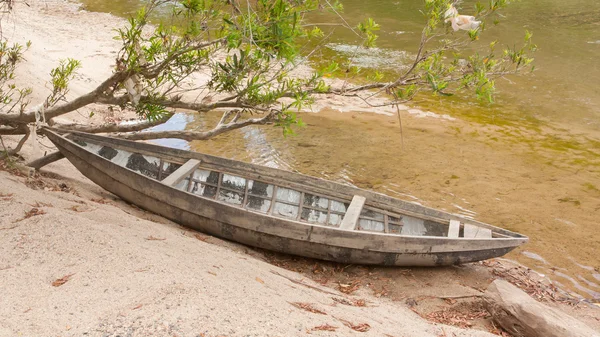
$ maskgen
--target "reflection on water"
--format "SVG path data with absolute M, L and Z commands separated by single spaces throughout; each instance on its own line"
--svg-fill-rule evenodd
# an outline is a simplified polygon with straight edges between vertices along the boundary
M 600 292 L 597 292 L 583 286 L 573 278 L 570 276 L 566 274 L 559 271 L 554 271 L 554 275 L 560 276 L 561 277 L 569 281 L 573 287 L 574 287 L 581 292 L 582 292 L 595 299 L 600 299 Z
M 335 43 L 328 43 L 326 47 L 345 57 L 352 60 L 351 65 L 356 67 L 377 69 L 380 70 L 407 70 L 409 67 L 409 62 L 415 57 L 404 51 L 376 48 L 366 48 L 354 45 Z
M 542 262 L 542 263 L 547 265 L 548 263 L 544 258 L 537 254 L 532 252 L 527 251 L 523 251 L 520 253 L 532 259 Z
M 469 210 L 456 204 L 452 204 L 452 206 L 453 206 L 459 210 L 458 213 L 458 215 L 471 219 L 475 219 L 475 217 L 477 214 L 476 212 Z
M 189 122 L 190 123 L 194 121 L 194 115 L 190 114 L 181 113 L 176 113 L 168 122 L 154 127 L 147 130 L 148 132 L 171 131 L 184 131 Z M 189 143 L 186 141 L 178 139 L 161 139 L 153 141 L 153 142 L 159 145 L 175 148 L 189 150 Z
M 263 130 L 263 128 L 252 126 L 253 127 L 248 127 L 241 130 L 245 141 L 245 148 L 248 155 L 252 157 L 252 163 L 269 167 L 283 169 L 293 171 L 293 168 L 282 159 L 277 152 L 269 143 Z

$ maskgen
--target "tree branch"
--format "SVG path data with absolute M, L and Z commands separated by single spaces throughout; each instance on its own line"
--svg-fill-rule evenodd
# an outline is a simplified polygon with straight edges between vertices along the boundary
M 241 122 L 233 122 L 226 124 L 219 124 L 212 130 L 200 132 L 198 131 L 170 131 L 152 132 L 130 133 L 112 135 L 118 138 L 132 140 L 145 140 L 169 138 L 181 139 L 186 141 L 201 140 L 205 140 L 229 131 L 242 128 L 249 125 L 262 125 L 271 121 L 274 115 L 272 112 L 261 118 L 248 119 Z
M 65 131 L 76 131 L 90 133 L 102 133 L 125 132 L 131 132 L 140 131 L 155 126 L 160 125 L 168 121 L 173 115 L 173 113 L 169 113 L 158 119 L 153 121 L 145 120 L 134 123 L 125 124 L 109 123 L 101 125 L 73 124 L 64 124 L 54 123 L 51 127 Z
M 45 116 L 47 120 L 78 109 L 90 104 L 95 103 L 99 97 L 103 96 L 109 88 L 126 79 L 130 75 L 129 72 L 116 72 L 92 91 L 69 102 L 50 108 L 45 111 Z M 35 122 L 35 115 L 40 108 L 39 106 L 32 110 L 22 114 L 0 114 L 0 124 L 22 124 Z
M 27 140 L 30 136 L 30 132 L 31 133 L 29 129 L 26 125 L 23 125 L 22 129 L 24 133 L 24 135 L 19 142 L 15 148 L 8 151 L 8 155 L 14 155 L 18 153 L 22 148 Z
M 65 157 L 64 156 L 60 151 L 57 151 L 50 154 L 32 161 L 26 164 L 26 166 L 31 167 L 37 170 L 38 170 L 42 167 L 59 160 Z
M 0 128 L 0 135 L 23 135 L 26 133 L 23 128 L 1 127 Z

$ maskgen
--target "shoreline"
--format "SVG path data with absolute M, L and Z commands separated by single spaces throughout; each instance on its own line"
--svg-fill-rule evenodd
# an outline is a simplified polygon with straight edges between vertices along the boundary
M 434 317 L 439 308 L 454 308 L 470 301 L 460 299 L 453 303 L 439 297 L 476 294 L 486 287 L 495 270 L 501 274 L 511 266 L 493 267 L 476 264 L 442 269 L 348 267 L 254 250 L 250 248 L 187 230 L 162 218 L 127 204 L 91 183 L 64 160 L 47 166 L 42 175 L 30 178 L 0 171 L 1 187 L 0 283 L 10 290 L 0 303 L 0 334 L 51 335 L 157 334 L 256 335 L 304 335 L 309 331 L 315 335 L 344 336 L 356 332 L 342 321 L 348 321 L 356 325 L 366 323 L 371 327 L 365 335 L 437 336 L 449 333 L 458 336 L 490 336 L 483 331 L 459 329 L 426 321 L 423 317 Z M 97 79 L 109 73 L 115 41 L 104 39 L 110 35 L 110 26 L 123 20 L 105 14 L 76 11 L 72 3 L 60 2 L 50 11 L 40 6 L 29 9 L 15 8 L 28 30 L 15 31 L 13 36 L 36 38 L 19 75 L 25 82 L 36 84 L 35 93 L 42 98 L 49 70 L 59 58 L 77 50 L 85 62 L 81 75 L 73 83 L 70 97 L 90 90 Z M 393 118 L 350 112 L 343 116 L 337 113 L 320 113 L 314 121 L 331 118 L 334 123 L 344 120 L 350 123 L 369 125 Z M 580 303 L 573 307 L 570 302 L 554 304 L 596 328 L 600 328 L 598 310 Z M 427 137 L 444 135 L 446 126 L 430 125 L 429 120 L 408 117 L 406 128 L 412 132 L 424 129 Z M 62 28 L 50 37 L 41 32 L 61 25 L 59 20 L 75 20 L 78 31 Z M 328 314 L 322 315 L 308 312 L 289 303 L 311 303 Z M 47 144 L 37 149 L 28 141 L 23 154 L 29 158 L 37 157 Z M 339 304 L 327 292 L 347 301 L 365 300 L 366 306 Z M 92 121 L 101 122 L 106 118 L 122 118 L 117 114 L 110 117 L 104 113 L 95 113 Z M 68 115 L 71 120 L 88 120 L 88 111 Z M 327 332 L 311 329 L 329 324 L 337 331 Z M 341 290 L 347 283 L 356 288 L 350 295 Z M 476 328 L 489 329 L 484 320 L 473 323 Z M 308 283 L 318 291 L 291 281 L 291 279 Z M 421 197 L 436 205 L 439 201 L 426 195 Z M 8 145 L 14 145 L 14 137 L 4 137 Z M 415 135 L 410 150 L 422 139 Z M 534 293 L 551 294 L 533 287 Z M 89 26 L 82 31 L 79 26 L 87 22 Z M 414 191 L 415 186 L 401 190 Z M 39 210 L 28 217 L 33 208 Z

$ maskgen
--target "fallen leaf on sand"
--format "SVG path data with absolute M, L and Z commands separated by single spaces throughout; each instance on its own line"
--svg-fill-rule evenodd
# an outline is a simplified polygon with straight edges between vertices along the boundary
M 356 331 L 361 332 L 365 332 L 369 330 L 370 330 L 370 325 L 366 323 L 359 323 L 361 324 L 353 325 L 349 325 L 350 328 Z
M 206 272 L 212 275 L 217 276 L 217 274 L 213 272 L 209 271 Z
M 15 222 L 19 222 L 21 221 L 32 217 L 35 216 L 46 214 L 47 213 L 43 210 L 38 208 L 33 207 L 30 211 L 26 212 L 24 217 L 21 219 L 15 221 Z
M 262 278 L 257 277 L 256 276 L 256 281 L 262 284 L 266 283 L 261 279 Z
M 353 281 L 352 283 L 348 284 L 338 283 L 338 290 L 343 293 L 348 294 L 350 294 L 354 292 L 359 289 L 360 285 L 361 284 L 357 281 Z
M 8 194 L 0 193 L 0 200 L 4 201 L 8 201 L 11 200 L 14 194 L 12 193 Z
M 111 202 L 107 199 L 101 198 L 97 198 L 99 199 L 91 199 L 91 201 L 101 204 L 111 204 Z
M 357 299 L 359 300 L 354 300 L 352 301 L 355 307 L 356 306 L 361 307 L 365 307 L 366 305 L 366 301 L 363 299 Z
M 308 303 L 298 302 L 287 302 L 296 307 L 312 313 L 322 314 L 323 315 L 327 315 L 326 313 L 313 307 L 312 304 Z
M 69 209 L 76 212 L 84 212 L 87 210 L 80 208 L 82 206 L 76 205 L 73 206 L 69 208 Z
M 455 299 L 449 298 L 445 298 L 444 301 L 449 304 L 452 305 L 453 305 L 458 301 Z
M 342 322 L 342 323 L 353 330 L 360 332 L 365 332 L 369 331 L 371 327 L 370 326 L 369 324 L 365 323 L 354 324 L 346 320 L 337 318 Z
M 352 299 L 348 300 L 348 299 L 332 297 L 332 300 L 335 302 L 346 305 L 350 306 L 365 307 L 366 305 L 366 301 L 363 299 Z
M 68 274 L 70 275 L 66 275 L 52 282 L 52 286 L 57 287 L 64 285 L 74 274 Z
M 487 317 L 489 314 L 488 312 L 482 309 L 473 310 L 468 312 L 460 312 L 452 308 L 446 308 L 439 311 L 432 312 L 422 317 L 437 323 L 456 326 L 463 328 L 469 328 L 473 326 L 473 320 Z
M 335 331 L 339 328 L 328 324 L 324 324 L 324 325 L 317 326 L 310 329 L 310 331 Z
M 50 203 L 45 203 L 37 201 L 36 203 L 32 204 L 30 204 L 30 206 L 38 208 L 43 207 L 55 207 Z

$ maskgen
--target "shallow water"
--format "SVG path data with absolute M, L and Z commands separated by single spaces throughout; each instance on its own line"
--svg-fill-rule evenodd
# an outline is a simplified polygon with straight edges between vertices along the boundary
M 600 212 L 600 89 L 597 83 L 600 73 L 600 2 L 593 0 L 542 0 L 516 2 L 506 11 L 502 24 L 486 33 L 504 43 L 522 39 L 525 29 L 532 30 L 539 49 L 535 56 L 537 69 L 533 74 L 498 81 L 499 95 L 495 106 L 483 105 L 473 101 L 428 98 L 417 103 L 424 109 L 459 117 L 458 121 L 419 119 L 405 124 L 403 146 L 396 118 L 350 113 L 344 115 L 325 111 L 320 114 L 301 114 L 308 127 L 298 130 L 298 136 L 283 138 L 279 130 L 268 127 L 250 127 L 204 142 L 160 141 L 165 145 L 192 149 L 222 156 L 295 171 L 366 188 L 491 223 L 530 236 L 531 242 L 522 250 L 518 250 L 509 257 L 549 275 L 568 289 L 588 297 L 598 297 L 600 230 L 596 217 Z M 416 47 L 422 22 L 419 12 L 421 0 L 344 1 L 346 17 L 352 25 L 369 15 L 383 26 L 377 49 L 360 54 L 356 61 L 363 67 L 397 67 L 409 60 Z M 121 15 L 134 12 L 140 0 L 117 1 L 83 0 L 88 10 L 112 12 Z M 179 114 L 162 128 L 204 128 L 217 122 L 214 114 L 195 116 Z M 353 49 L 356 42 L 351 34 L 338 29 L 329 48 L 332 52 L 343 53 Z M 535 130 L 510 128 L 515 122 L 535 126 Z M 335 19 L 325 14 L 311 19 L 315 22 L 328 22 Z M 460 120 L 477 121 L 479 126 L 474 127 Z
M 600 2 L 593 0 L 569 0 L 517 1 L 501 12 L 500 25 L 489 28 L 483 35 L 484 40 L 498 39 L 501 45 L 519 43 L 523 38 L 525 30 L 532 31 L 539 50 L 534 54 L 537 71 L 527 76 L 515 77 L 497 82 L 499 93 L 496 104 L 492 106 L 454 100 L 426 99 L 421 105 L 440 112 L 486 118 L 482 115 L 496 115 L 496 119 L 526 120 L 537 117 L 557 122 L 577 125 L 593 131 L 600 131 L 600 87 L 597 83 L 600 73 Z M 374 0 L 366 2 L 357 0 L 344 0 L 344 18 L 353 26 L 368 16 L 374 18 L 382 27 L 378 41 L 378 49 L 360 52 L 355 57 L 356 64 L 365 68 L 374 67 L 386 69 L 400 69 L 406 65 L 416 50 L 423 24 L 423 18 L 419 11 L 422 7 L 422 0 Z M 108 12 L 123 16 L 134 13 L 145 1 L 141 0 L 108 1 L 103 0 L 81 0 L 87 10 Z M 343 55 L 353 54 L 357 42 L 354 34 L 347 29 L 335 28 L 329 49 Z M 334 15 L 324 12 L 310 19 L 315 23 L 338 21 Z M 469 0 L 463 3 L 461 12 L 467 14 L 472 12 L 474 1 Z M 332 57 L 325 50 L 325 56 Z
M 482 35 L 484 41 L 495 39 L 499 40 L 499 46 L 522 42 L 525 30 L 532 31 L 539 49 L 534 55 L 537 70 L 529 76 L 515 77 L 497 82 L 499 93 L 494 111 L 506 110 L 517 116 L 537 116 L 551 120 L 584 125 L 600 131 L 600 87 L 597 80 L 600 76 L 600 6 L 600 2 L 593 0 L 560 1 L 556 0 L 516 1 L 502 12 L 499 26 L 489 27 Z M 383 26 L 377 44 L 384 52 L 372 54 L 370 60 L 358 64 L 364 66 L 381 66 L 384 59 L 402 60 L 402 55 L 392 55 L 397 52 L 412 54 L 416 51 L 422 27 L 422 18 L 419 12 L 423 1 L 409 0 L 392 1 L 386 0 L 366 1 L 344 1 L 345 15 L 352 25 L 365 17 L 372 17 Z M 335 49 L 339 51 L 352 45 L 355 40 L 351 33 L 338 29 L 335 36 Z M 435 100 L 434 111 L 455 110 L 464 105 L 450 104 L 443 100 Z M 468 108 L 471 113 L 489 114 L 489 107 L 475 104 Z M 461 13 L 470 14 L 474 1 L 463 1 Z M 326 16 L 319 21 L 335 20 Z

